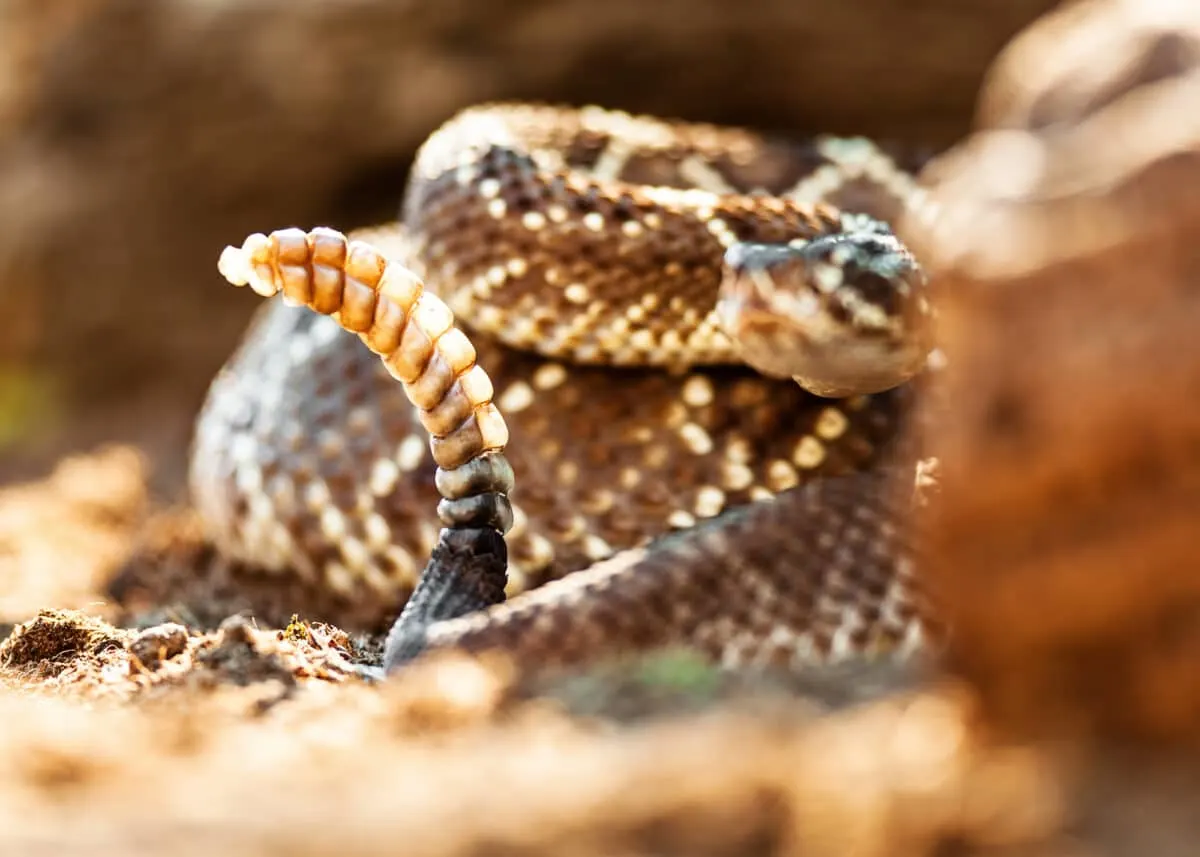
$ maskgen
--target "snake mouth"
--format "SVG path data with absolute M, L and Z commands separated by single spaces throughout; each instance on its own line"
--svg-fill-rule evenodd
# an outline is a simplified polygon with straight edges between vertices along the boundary
M 775 285 L 769 273 L 761 268 L 729 264 L 722 284 L 716 308 L 720 320 L 726 331 L 740 346 L 743 358 L 758 371 L 771 377 L 790 378 L 808 361 L 813 345 L 812 340 L 822 312 L 819 300 L 812 293 L 785 293 Z M 739 250 L 745 245 L 734 245 Z M 764 250 L 770 245 L 761 245 Z
M 913 257 L 893 235 L 873 229 L 868 231 L 841 233 L 785 244 L 734 243 L 725 254 L 725 275 L 720 288 L 716 311 L 727 333 L 739 344 L 744 360 L 760 372 L 775 377 L 790 377 L 814 394 L 833 398 L 879 392 L 902 384 L 922 369 L 928 349 L 927 301 L 923 293 L 924 279 Z

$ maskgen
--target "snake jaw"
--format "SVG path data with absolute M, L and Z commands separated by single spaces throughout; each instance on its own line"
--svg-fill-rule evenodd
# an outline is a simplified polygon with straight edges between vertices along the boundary
M 923 368 L 929 348 L 928 303 L 923 292 L 924 278 L 915 260 L 899 241 L 874 220 L 865 227 L 787 244 L 737 243 L 725 253 L 726 276 L 722 282 L 717 310 L 726 331 L 741 346 L 743 359 L 759 371 L 775 377 L 790 377 L 815 395 L 839 397 L 879 392 L 903 384 Z

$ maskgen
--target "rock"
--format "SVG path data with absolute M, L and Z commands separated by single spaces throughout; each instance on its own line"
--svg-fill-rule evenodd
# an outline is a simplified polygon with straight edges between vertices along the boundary
M 940 216 L 915 239 L 938 289 L 946 354 L 945 393 L 954 418 L 939 422 L 929 442 L 940 454 L 941 499 L 931 510 L 929 581 L 953 630 L 948 664 L 982 691 L 990 715 L 1012 732 L 1115 733 L 1127 738 L 1178 741 L 1200 738 L 1200 570 L 1195 543 L 1200 510 L 1200 67 L 1200 6 L 1165 0 L 1106 0 L 1067 8 L 1038 24 L 1006 50 L 989 76 L 979 113 L 987 125 L 928 172 Z
M 142 630 L 129 644 L 128 649 L 141 666 L 150 670 L 155 670 L 164 662 L 186 651 L 188 643 L 188 631 L 186 627 L 177 623 L 166 623 Z

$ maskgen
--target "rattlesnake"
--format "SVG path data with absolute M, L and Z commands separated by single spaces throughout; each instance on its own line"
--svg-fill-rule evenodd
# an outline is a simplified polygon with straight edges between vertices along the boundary
M 501 647 L 530 662 L 555 663 L 670 643 L 691 645 L 726 664 L 807 662 L 921 643 L 922 624 L 903 519 L 910 498 L 893 491 L 890 461 L 910 473 L 912 459 L 893 447 L 913 396 L 907 380 L 925 365 L 929 308 L 917 264 L 884 224 L 921 204 L 921 191 L 911 172 L 868 141 L 825 138 L 806 144 L 783 143 L 745 131 L 600 110 L 500 104 L 468 109 L 425 142 L 413 167 L 400 224 L 344 236 L 329 229 L 258 234 L 221 256 L 229 280 L 288 298 L 265 307 L 239 350 L 215 380 L 197 426 L 190 477 L 196 503 L 220 549 L 250 565 L 314 580 L 344 599 L 375 601 L 387 611 L 410 591 L 432 550 L 434 558 L 392 636 L 388 659 L 395 665 L 428 646 Z M 382 364 L 339 323 L 387 358 Z M 440 489 L 442 530 L 431 517 Z

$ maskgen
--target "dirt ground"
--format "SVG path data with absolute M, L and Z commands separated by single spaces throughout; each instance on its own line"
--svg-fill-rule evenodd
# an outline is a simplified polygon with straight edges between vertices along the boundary
M 1147 828 L 1164 840 L 1163 855 L 1191 840 L 1195 784 L 1171 770 L 1158 791 L 1142 776 L 1132 802 L 1124 762 L 1088 776 L 1081 793 L 1070 749 L 1008 745 L 989 739 L 969 692 L 912 664 L 854 664 L 802 676 L 720 674 L 680 653 L 666 652 L 634 662 L 598 665 L 583 673 L 529 677 L 504 660 L 441 656 L 379 682 L 377 640 L 298 620 L 271 626 L 245 614 L 235 578 L 223 577 L 202 547 L 190 554 L 187 518 L 148 499 L 145 459 L 130 447 L 114 447 L 66 459 L 47 478 L 0 491 L 0 613 L 8 622 L 0 631 L 0 854 L 452 855 L 457 854 L 1143 854 Z M 161 588 L 119 605 L 109 593 L 134 555 L 164 558 Z
M 1002 838 L 1041 832 L 1055 819 L 1054 787 L 1028 751 L 974 750 L 963 694 L 949 688 L 912 691 L 913 671 L 892 665 L 858 666 L 804 678 L 721 675 L 683 655 L 667 653 L 635 663 L 599 666 L 587 674 L 521 677 L 505 662 L 441 657 L 385 683 L 377 680 L 378 647 L 331 626 L 298 621 L 272 628 L 237 613 L 202 552 L 195 553 L 189 594 L 175 601 L 170 586 L 127 611 L 107 595 L 110 582 L 165 524 L 147 494 L 145 460 L 131 448 L 117 447 L 64 460 L 47 479 L 0 492 L 0 616 L 23 621 L 5 626 L 0 661 L 0 853 L 177 854 L 261 854 L 678 853 L 682 854 L 873 853 L 909 838 L 921 848 L 978 827 Z M 970 791 L 982 805 L 964 815 L 959 801 Z M 896 693 L 885 702 L 861 706 L 884 691 Z M 905 806 L 910 817 L 899 827 L 892 816 Z M 206 616 L 181 602 L 209 605 Z M 1029 787 L 1047 794 L 1030 802 Z

